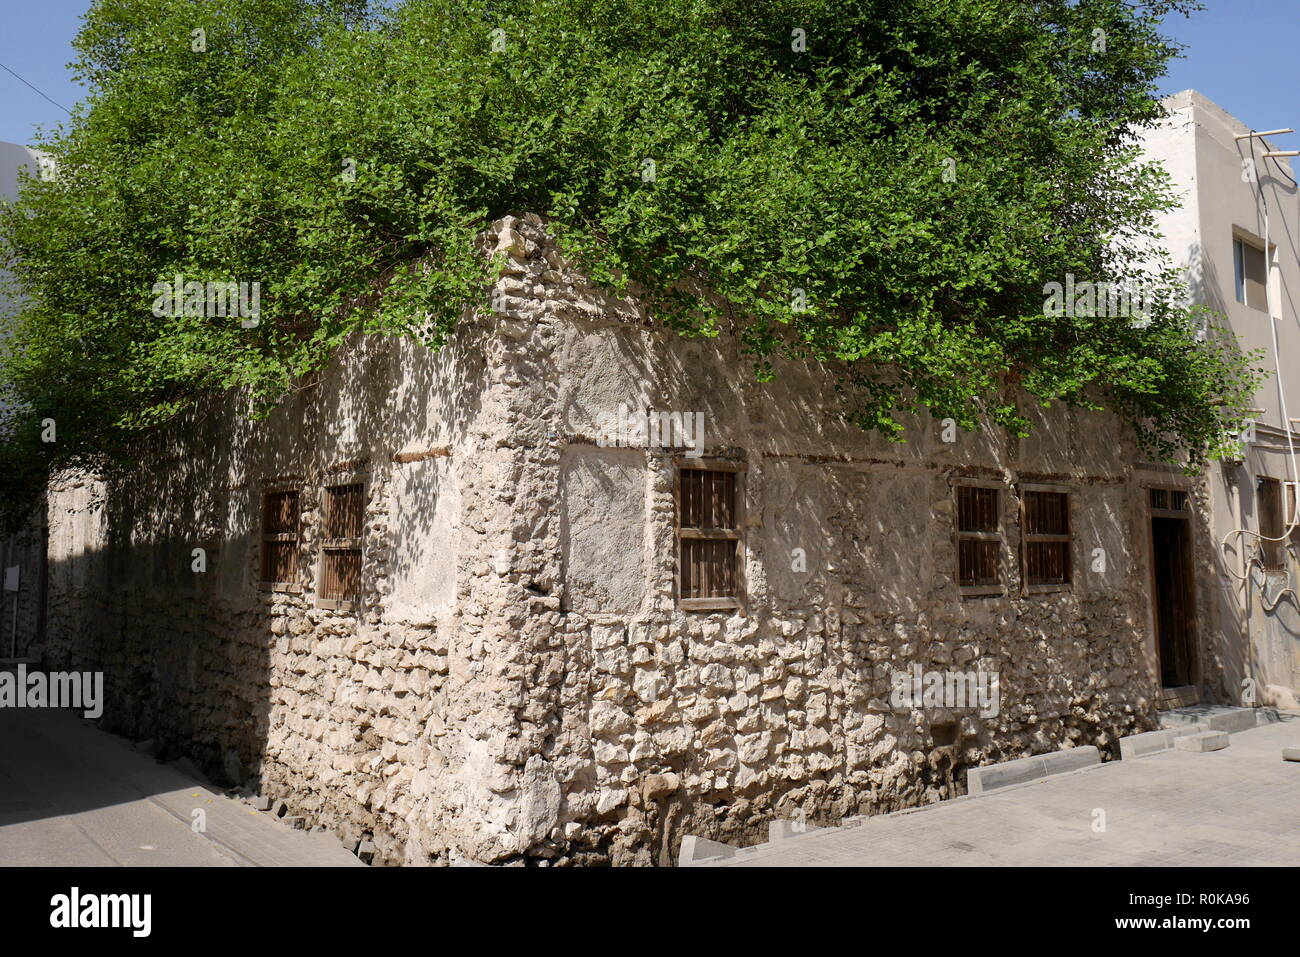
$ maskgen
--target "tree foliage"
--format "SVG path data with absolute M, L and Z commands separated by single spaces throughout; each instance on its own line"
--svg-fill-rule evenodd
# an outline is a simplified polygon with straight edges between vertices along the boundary
M 7 262 L 25 291 L 0 379 L 25 412 L 10 419 L 5 457 L 58 465 L 119 457 L 137 430 L 155 428 L 211 390 L 245 389 L 265 410 L 359 328 L 443 343 L 467 304 L 483 301 L 488 271 L 474 237 L 503 213 L 540 212 L 585 271 L 616 290 L 634 288 L 663 322 L 690 336 L 735 330 L 764 378 L 779 354 L 821 360 L 859 397 L 853 416 L 862 426 L 897 436 L 899 411 L 924 408 L 972 429 L 982 416 L 1023 432 L 1015 395 L 1114 409 L 1129 419 L 1158 456 L 1198 461 L 1222 451 L 1224 428 L 1248 402 L 1256 380 L 1240 355 L 1181 301 L 1174 273 L 1160 266 L 1158 301 L 1144 323 L 1087 309 L 1049 315 L 1043 288 L 1070 275 L 1095 283 L 1151 282 L 1156 215 L 1172 202 L 1162 171 L 1136 162 L 1133 132 L 1160 116 L 1153 85 L 1176 50 L 1160 33 L 1161 15 L 1193 4 L 1091 0 L 413 0 L 374 10 L 358 0 L 98 0 L 77 40 L 77 69 L 91 91 L 70 122 L 41 145 L 58 159 L 57 177 L 31 181 L 0 221 Z M 186 279 L 261 283 L 261 313 L 255 329 L 228 317 L 153 315 L 154 283 Z M 39 443 L 39 420 L 58 422 L 58 443 Z

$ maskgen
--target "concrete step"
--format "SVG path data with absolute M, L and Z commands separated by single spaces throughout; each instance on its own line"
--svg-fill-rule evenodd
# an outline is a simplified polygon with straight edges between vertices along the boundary
M 1196 686 L 1181 686 L 1161 689 L 1156 706 L 1160 711 L 1200 705 L 1199 690 Z
M 1162 729 L 1174 729 L 1203 724 L 1205 730 L 1210 730 L 1236 733 L 1279 721 L 1280 717 L 1275 708 L 1250 708 L 1215 705 L 1199 705 L 1179 708 L 1159 713 L 1159 722 Z
M 1229 746 L 1229 733 L 1224 731 L 1205 731 L 1180 737 L 1175 740 L 1175 749 L 1190 752 L 1203 753 L 1221 750 Z
M 974 797 L 997 789 L 1044 778 L 1050 775 L 1072 771 L 1101 764 L 1100 752 L 1093 746 L 1083 746 L 982 766 L 969 768 L 967 772 L 967 792 Z
M 1173 749 L 1176 741 L 1181 737 L 1211 730 L 1208 725 L 1195 723 L 1125 736 L 1120 739 L 1121 759 L 1128 760 Z

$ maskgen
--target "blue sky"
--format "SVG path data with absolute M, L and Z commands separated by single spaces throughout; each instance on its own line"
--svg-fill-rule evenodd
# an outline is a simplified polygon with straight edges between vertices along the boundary
M 1187 19 L 1175 15 L 1168 22 L 1169 33 L 1188 47 L 1184 58 L 1174 62 L 1161 92 L 1196 88 L 1253 128 L 1300 127 L 1300 67 L 1296 60 L 1297 39 L 1300 35 L 1300 0 L 1204 0 L 1207 9 Z M 0 0 L 4 28 L 0 33 L 0 62 L 64 107 L 71 107 L 85 92 L 72 79 L 65 65 L 74 57 L 70 44 L 90 0 Z M 30 143 L 37 126 L 57 124 L 67 114 L 0 68 L 0 141 Z M 1300 134 L 1283 140 L 1287 148 L 1300 148 Z

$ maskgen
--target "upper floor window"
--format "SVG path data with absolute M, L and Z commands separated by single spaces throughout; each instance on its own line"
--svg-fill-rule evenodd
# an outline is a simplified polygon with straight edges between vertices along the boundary
M 1233 241 L 1235 296 L 1237 302 L 1245 304 L 1252 308 L 1267 311 L 1267 276 L 1266 255 L 1263 249 L 1240 237 L 1234 237 Z

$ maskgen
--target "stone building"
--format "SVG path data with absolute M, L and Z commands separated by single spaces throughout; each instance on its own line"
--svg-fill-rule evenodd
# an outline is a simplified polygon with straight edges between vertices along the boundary
M 439 354 L 394 338 L 359 338 L 263 422 L 251 423 L 235 398 L 219 400 L 156 437 L 145 469 L 111 482 L 64 474 L 49 489 L 49 596 L 45 667 L 104 670 L 106 727 L 190 756 L 218 780 L 255 787 L 351 842 L 369 834 L 383 863 L 534 862 L 669 864 L 684 832 L 737 842 L 760 838 L 772 818 L 823 820 L 938 801 L 963 792 L 965 767 L 1088 743 L 1114 758 L 1119 736 L 1153 728 L 1161 686 L 1150 531 L 1156 492 L 1187 519 L 1193 615 L 1210 621 L 1217 593 L 1204 490 L 1179 472 L 1147 463 L 1112 415 L 1025 404 L 1037 426 L 1026 440 L 989 425 L 974 435 L 922 416 L 911 417 L 901 445 L 843 423 L 825 371 L 784 361 L 773 384 L 757 384 L 733 337 L 684 340 L 652 321 L 635 301 L 608 299 L 564 264 L 537 217 L 501 220 L 487 238 L 507 258 L 493 312 L 469 314 Z M 951 698 L 899 700 L 898 674 L 997 675 L 993 709 Z M 1226 701 L 1223 650 L 1205 629 L 1194 636 L 1201 699 Z

